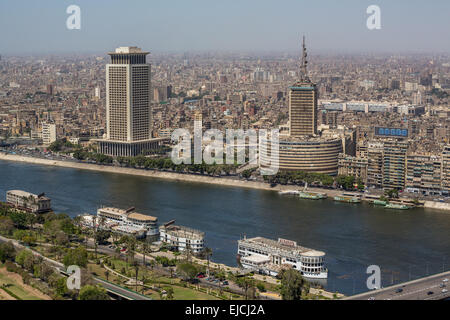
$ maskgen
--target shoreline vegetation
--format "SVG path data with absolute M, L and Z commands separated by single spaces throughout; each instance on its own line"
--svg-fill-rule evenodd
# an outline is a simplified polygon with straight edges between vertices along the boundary
M 146 169 L 89 163 L 84 163 L 72 161 L 67 161 L 55 160 L 5 153 L 0 151 L 0 160 L 20 162 L 33 164 L 77 169 L 119 174 L 123 174 L 161 179 L 183 182 L 212 184 L 222 186 L 256 189 L 270 191 L 285 191 L 295 189 L 300 189 L 303 187 L 294 185 L 270 184 L 270 182 L 265 182 L 237 179 L 232 179 L 226 176 L 211 176 L 199 174 L 164 171 L 153 169 Z M 336 189 L 328 189 L 308 187 L 308 191 L 317 192 L 325 192 L 330 197 L 338 196 L 346 190 Z M 450 211 L 450 206 L 446 203 L 436 203 L 432 201 L 425 201 L 422 207 Z
M 298 271 L 292 269 L 283 271 L 278 279 L 254 274 L 240 274 L 238 269 L 214 263 L 210 260 L 212 249 L 205 250 L 201 256 L 195 256 L 188 250 L 184 252 L 170 251 L 167 246 L 153 245 L 135 238 L 86 226 L 80 223 L 79 217 L 71 218 L 67 214 L 50 212 L 37 215 L 0 205 L 0 299 L 29 300 L 33 299 L 74 300 L 110 300 L 103 283 L 108 282 L 112 285 L 154 300 L 227 300 L 282 299 L 286 300 L 315 299 L 325 300 L 342 298 L 343 294 L 324 291 L 323 287 L 306 282 Z M 79 266 L 81 273 L 81 285 L 79 289 L 67 288 L 67 280 L 64 275 L 65 268 L 73 265 Z M 296 279 L 296 285 L 292 286 L 287 279 Z M 205 282 L 198 280 L 207 277 Z

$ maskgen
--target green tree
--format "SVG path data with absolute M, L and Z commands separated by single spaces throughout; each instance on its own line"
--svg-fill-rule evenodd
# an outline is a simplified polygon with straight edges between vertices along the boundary
M 244 292 L 245 300 L 248 300 L 249 298 L 249 292 L 253 290 L 255 286 L 255 280 L 247 276 L 243 276 L 241 277 L 237 277 L 235 280 L 236 284 L 241 288 L 242 288 Z
M 6 243 L 0 243 L 0 262 L 5 263 L 6 260 L 13 260 L 15 257 L 15 249 L 13 244 L 11 243 L 13 242 L 8 242 Z
M 21 229 L 22 229 L 26 228 L 28 221 L 28 213 L 16 211 L 12 211 L 9 215 L 9 216 L 13 222 L 15 227 Z
M 88 260 L 88 255 L 87 250 L 82 246 L 80 246 L 74 249 L 69 249 L 66 255 L 64 256 L 63 261 L 64 265 L 67 267 L 71 265 L 76 265 L 80 267 L 86 267 Z
M 79 296 L 79 300 L 110 300 L 110 299 L 106 291 L 103 287 L 90 285 L 84 285 L 80 290 Z
M 11 235 L 11 234 L 14 229 L 14 223 L 12 219 L 8 216 L 0 216 L 0 233 L 7 235 Z
M 178 265 L 177 268 L 178 273 L 182 275 L 184 279 L 188 281 L 192 281 L 198 273 L 198 270 L 195 265 L 194 265 L 190 263 L 182 263 Z
M 303 288 L 305 283 L 303 278 L 300 273 L 296 270 L 292 269 L 288 269 L 280 271 L 281 283 L 281 293 L 283 300 L 300 300 Z

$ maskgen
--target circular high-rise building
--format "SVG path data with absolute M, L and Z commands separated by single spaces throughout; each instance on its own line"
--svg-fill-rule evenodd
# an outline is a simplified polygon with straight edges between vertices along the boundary
M 280 170 L 295 171 L 293 170 L 327 174 L 332 175 L 337 175 L 338 171 L 338 154 L 343 152 L 343 146 L 342 139 L 338 137 L 334 138 L 311 137 L 305 136 L 303 137 L 280 137 L 279 142 L 279 159 L 278 164 Z M 266 144 L 261 144 L 260 157 L 260 162 L 263 169 L 265 163 L 270 163 L 271 147 L 271 142 L 269 139 Z

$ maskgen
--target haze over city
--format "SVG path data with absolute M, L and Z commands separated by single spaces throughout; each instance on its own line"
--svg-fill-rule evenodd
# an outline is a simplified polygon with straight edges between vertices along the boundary
M 450 31 L 448 16 L 450 1 L 437 0 L 430 2 L 412 0 L 386 1 L 334 1 L 328 0 L 314 1 L 292 0 L 270 1 L 207 1 L 203 0 L 189 1 L 109 1 L 105 0 L 93 1 L 84 0 L 72 1 L 26 1 L 21 0 L 12 2 L 1 1 L 0 6 L 0 54 L 85 53 L 99 53 L 125 44 L 148 48 L 153 52 L 231 51 L 236 52 L 297 52 L 301 34 L 307 36 L 312 53 L 409 52 L 449 52 L 450 42 L 444 40 Z M 68 30 L 66 26 L 66 8 L 73 3 L 81 8 L 81 30 Z M 367 30 L 367 7 L 374 4 L 381 8 L 381 30 Z

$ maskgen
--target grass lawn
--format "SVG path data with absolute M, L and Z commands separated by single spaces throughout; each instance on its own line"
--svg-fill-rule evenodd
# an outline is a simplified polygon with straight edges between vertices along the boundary
M 196 290 L 177 286 L 172 286 L 172 287 L 174 291 L 174 299 L 177 300 L 219 300 L 219 298 L 218 298 Z
M 0 274 L 0 287 L 4 284 L 10 285 L 6 288 L 5 292 L 6 291 L 10 291 L 11 292 L 18 297 L 23 300 L 41 300 L 40 298 L 32 294 L 26 290 L 18 283 L 12 279 L 8 278 L 5 274 Z

